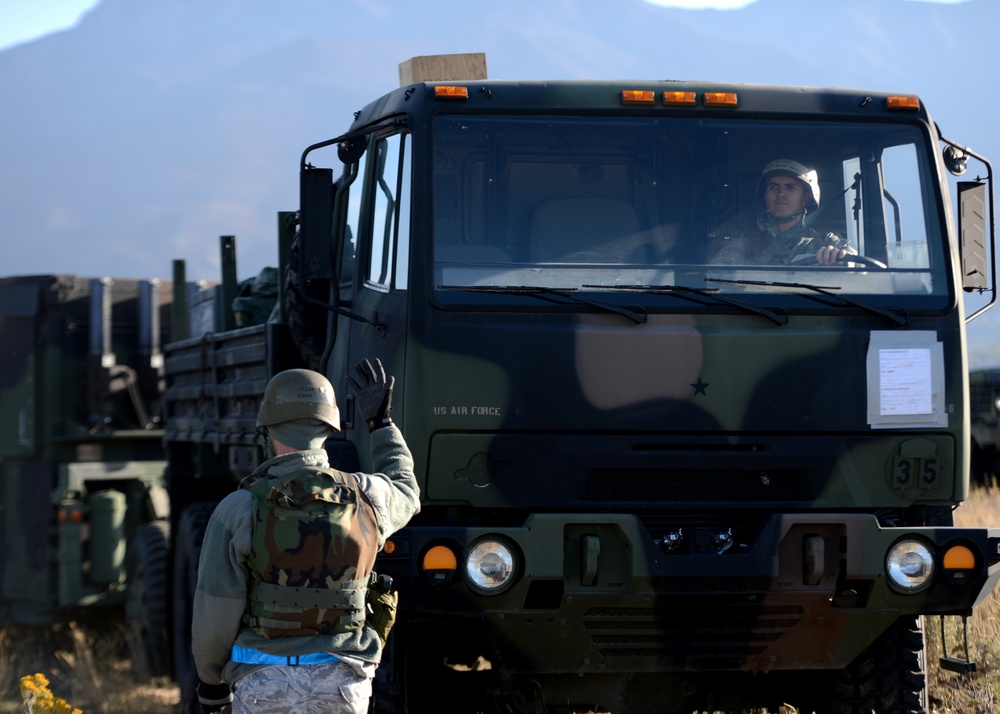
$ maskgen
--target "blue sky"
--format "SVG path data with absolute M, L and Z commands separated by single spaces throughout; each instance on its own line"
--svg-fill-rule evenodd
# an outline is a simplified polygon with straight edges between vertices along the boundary
M 757 1 L 755 0 L 644 0 L 652 4 L 667 7 L 673 7 L 689 9 L 715 9 L 719 10 L 738 9 L 745 7 Z M 968 1 L 969 0 L 912 0 L 910 1 L 935 2 L 943 4 L 955 4 Z
M 73 27 L 85 13 L 98 4 L 101 0 L 4 0 L 0 5 L 0 50 L 42 37 L 48 34 Z M 693 9 L 738 9 L 751 4 L 757 0 L 644 0 L 655 5 Z M 911 0 L 925 2 L 958 3 L 968 0 Z
M 0 51 L 10 46 L 33 40 L 56 31 L 67 29 L 75 25 L 83 14 L 99 3 L 99 0 L 4 0 L 0 5 Z

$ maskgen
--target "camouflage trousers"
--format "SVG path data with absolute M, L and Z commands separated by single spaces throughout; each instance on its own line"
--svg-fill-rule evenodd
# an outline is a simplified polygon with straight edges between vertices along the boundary
M 255 671 L 234 683 L 232 714 L 363 714 L 367 712 L 372 689 L 371 681 L 343 662 L 329 664 L 309 665 L 270 665 Z

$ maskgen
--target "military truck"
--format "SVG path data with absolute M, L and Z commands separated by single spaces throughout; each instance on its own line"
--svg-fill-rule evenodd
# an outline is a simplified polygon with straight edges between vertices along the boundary
M 379 358 L 397 378 L 393 414 L 414 453 L 423 511 L 387 545 L 376 566 L 400 591 L 401 611 L 381 668 L 374 703 L 379 711 L 557 711 L 667 712 L 792 703 L 807 712 L 926 712 L 924 617 L 968 618 L 1000 577 L 1000 529 L 954 527 L 951 511 L 969 495 L 970 432 L 966 324 L 995 301 L 993 172 L 987 159 L 941 133 L 920 99 L 911 94 L 681 81 L 506 81 L 486 79 L 484 57 L 415 58 L 401 66 L 401 85 L 358 111 L 345 132 L 303 150 L 299 210 L 278 214 L 279 266 L 285 279 L 274 316 L 265 324 L 191 337 L 165 346 L 165 444 L 171 504 L 174 668 L 188 696 L 192 690 L 187 628 L 201 538 L 210 510 L 261 458 L 253 417 L 268 377 L 286 367 L 309 366 L 329 376 L 340 398 L 343 428 L 327 445 L 334 466 L 369 469 L 368 438 L 346 387 L 349 368 L 362 358 Z M 815 205 L 797 230 L 777 236 L 779 251 L 840 236 L 853 250 L 826 265 L 809 249 L 782 263 L 744 246 L 742 260 L 719 258 L 760 235 L 762 170 L 776 158 L 808 167 Z M 948 642 L 945 668 L 970 671 L 969 653 Z M 951 184 L 973 161 L 977 177 Z
M 0 623 L 50 624 L 79 609 L 121 608 L 126 598 L 127 544 L 143 523 L 168 518 L 169 504 L 165 488 L 160 405 L 162 386 L 162 345 L 170 328 L 171 281 L 96 278 L 68 275 L 37 275 L 0 278 L 0 449 Z

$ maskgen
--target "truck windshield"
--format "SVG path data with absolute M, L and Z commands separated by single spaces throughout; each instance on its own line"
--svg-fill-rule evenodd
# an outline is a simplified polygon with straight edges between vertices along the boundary
M 918 124 L 831 121 L 591 116 L 443 116 L 437 117 L 434 130 L 434 281 L 443 299 L 452 301 L 461 287 L 534 287 L 590 291 L 629 286 L 632 297 L 645 286 L 685 285 L 750 296 L 800 295 L 796 284 L 816 285 L 880 302 L 880 295 L 911 307 L 941 307 L 949 294 L 944 210 L 926 137 Z M 769 213 L 765 169 L 769 165 L 797 185 L 805 212 L 787 224 L 794 196 L 776 199 Z M 824 264 L 817 254 L 825 245 L 849 253 L 836 264 Z

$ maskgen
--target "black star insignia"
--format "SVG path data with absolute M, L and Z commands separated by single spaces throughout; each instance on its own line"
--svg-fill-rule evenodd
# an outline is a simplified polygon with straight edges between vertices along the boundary
M 699 375 L 697 382 L 689 385 L 694 389 L 694 396 L 700 395 L 707 396 L 707 388 L 709 385 L 709 383 L 703 381 Z

